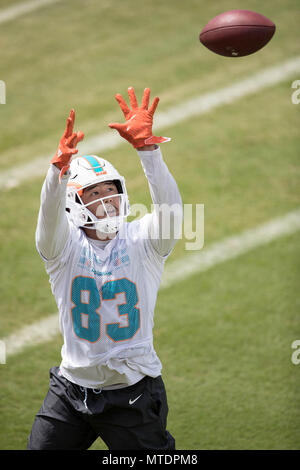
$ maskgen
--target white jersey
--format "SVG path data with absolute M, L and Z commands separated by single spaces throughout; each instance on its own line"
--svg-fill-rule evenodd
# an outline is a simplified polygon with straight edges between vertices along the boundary
M 37 247 L 43 258 L 59 311 L 60 327 L 64 340 L 60 369 L 63 376 L 75 383 L 84 387 L 113 389 L 134 384 L 146 375 L 154 377 L 160 375 L 162 366 L 153 346 L 154 311 L 164 263 L 174 244 L 174 240 L 153 243 L 148 234 L 154 221 L 154 214 L 148 214 L 139 220 L 124 224 L 116 236 L 107 243 L 88 238 L 83 230 L 74 226 L 65 213 L 58 214 L 57 205 L 65 196 L 65 191 L 58 187 L 57 170 L 53 165 L 49 170 L 42 192 L 42 201 L 37 231 Z M 164 180 L 156 183 L 170 184 L 171 199 L 168 203 L 181 203 L 177 186 L 162 159 L 159 151 L 152 152 L 139 152 L 145 173 L 148 178 L 153 201 L 163 202 L 153 184 L 152 177 L 159 178 L 150 172 L 153 165 L 149 158 L 155 159 L 164 169 L 164 175 L 160 175 Z M 47 224 L 47 209 L 51 225 L 55 212 L 51 213 L 53 200 L 57 199 L 55 206 L 58 222 L 57 228 L 53 233 L 53 226 Z M 47 250 L 49 245 L 59 251 L 59 255 L 49 257 Z M 68 232 L 67 242 L 58 250 L 59 240 Z

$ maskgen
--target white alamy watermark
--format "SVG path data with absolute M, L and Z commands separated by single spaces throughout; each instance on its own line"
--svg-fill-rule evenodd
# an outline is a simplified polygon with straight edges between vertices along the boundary
M 6 345 L 4 341 L 0 340 L 0 364 L 6 364 Z
M 6 85 L 4 81 L 2 80 L 0 80 L 0 104 L 6 104 Z
M 294 365 L 296 365 L 300 364 L 300 340 L 296 340 L 291 344 L 291 348 L 296 350 L 292 353 L 291 360 Z
M 291 87 L 297 89 L 292 93 L 291 97 L 291 100 L 293 104 L 299 104 L 300 102 L 300 80 L 295 80 L 294 82 L 293 80 Z
M 201 250 L 204 245 L 204 204 L 184 204 L 183 206 L 179 204 L 167 205 L 169 204 L 152 204 L 150 210 L 143 204 L 133 204 L 130 209 L 130 213 L 131 221 L 136 220 L 144 219 L 143 223 L 137 227 L 139 238 L 157 240 L 178 240 L 182 239 L 186 240 L 185 247 L 186 250 Z M 117 227 L 119 220 L 119 214 L 122 213 L 117 204 L 106 204 L 105 210 L 102 204 L 97 207 L 96 216 L 100 219 L 96 231 L 99 239 L 115 238 L 115 231 L 109 234 L 109 225 Z M 134 238 L 137 234 L 136 232 L 120 231 L 119 238 L 126 238 L 130 237 Z M 107 221 L 107 232 L 105 227 Z

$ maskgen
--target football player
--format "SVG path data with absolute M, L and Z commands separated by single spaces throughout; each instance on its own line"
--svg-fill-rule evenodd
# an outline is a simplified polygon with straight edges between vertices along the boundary
M 165 262 L 176 242 L 175 229 L 182 224 L 182 202 L 178 188 L 165 163 L 158 145 L 171 139 L 152 135 L 153 116 L 159 100 L 157 97 L 149 108 L 150 89 L 145 89 L 141 106 L 137 102 L 133 88 L 128 88 L 131 109 L 119 93 L 116 98 L 125 116 L 125 123 L 108 124 L 136 149 L 150 189 L 154 210 L 138 220 L 126 222 L 130 209 L 124 177 L 107 161 L 95 155 L 82 156 L 72 160 L 72 156 L 78 152 L 77 145 L 84 137 L 83 132 L 74 132 L 75 111 L 71 110 L 64 133 L 55 156 L 52 160 L 41 193 L 41 203 L 36 232 L 36 245 L 50 279 L 52 291 L 58 305 L 60 328 L 63 336 L 62 359 L 59 367 L 51 367 L 49 391 L 35 418 L 28 442 L 28 449 L 88 449 L 99 436 L 110 449 L 175 449 L 175 439 L 166 429 L 168 409 L 165 387 L 161 375 L 162 365 L 153 346 L 153 321 L 156 299 Z M 167 216 L 173 225 L 168 237 L 163 236 L 162 225 Z M 165 213 L 160 209 L 166 205 L 170 210 Z

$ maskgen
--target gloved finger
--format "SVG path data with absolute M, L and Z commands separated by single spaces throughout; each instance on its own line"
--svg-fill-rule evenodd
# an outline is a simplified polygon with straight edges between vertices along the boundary
M 84 134 L 82 131 L 78 131 L 80 132 L 77 132 L 77 143 L 83 140 L 85 135 Z
M 78 142 L 82 141 L 84 137 L 84 133 L 81 131 L 73 133 L 67 140 L 66 143 L 69 147 L 73 147 L 73 148 L 77 146 Z
M 67 120 L 66 126 L 63 136 L 64 140 L 65 139 L 72 133 L 71 125 L 72 127 L 72 121 L 70 117 Z
M 66 138 L 70 136 L 72 134 L 75 120 L 75 112 L 73 108 L 70 112 L 69 117 L 68 117 L 65 131 L 63 137 Z
M 130 111 L 130 110 L 127 105 L 124 99 L 121 94 L 117 94 L 116 93 L 115 98 L 119 104 L 123 113 L 126 119 Z
M 149 102 L 150 96 L 150 90 L 149 88 L 145 88 L 143 97 L 142 102 L 141 108 L 144 109 L 148 109 Z
M 110 122 L 109 127 L 115 129 L 119 132 L 120 136 L 124 138 L 131 143 L 133 142 L 133 138 L 132 137 L 128 132 L 127 127 L 127 123 L 122 124 L 116 123 L 111 123 Z
M 77 133 L 72 133 L 66 140 L 65 145 L 68 147 L 73 148 L 76 144 Z
M 155 97 L 152 104 L 149 109 L 149 113 L 152 115 L 153 115 L 157 107 L 159 101 L 159 97 Z
M 114 123 L 110 123 L 107 125 L 111 128 L 115 129 L 120 132 L 121 131 L 125 129 L 126 125 L 127 124 Z
M 128 89 L 128 93 L 132 109 L 134 108 L 138 108 L 138 105 L 135 93 L 133 87 L 129 87 Z

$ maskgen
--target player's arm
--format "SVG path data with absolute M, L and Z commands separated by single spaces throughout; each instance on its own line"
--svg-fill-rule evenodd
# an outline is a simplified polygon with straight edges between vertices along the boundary
M 150 88 L 145 88 L 141 107 L 138 106 L 134 90 L 131 86 L 128 91 L 131 107 L 130 109 L 121 95 L 117 94 L 116 98 L 123 112 L 126 122 L 122 124 L 116 123 L 109 124 L 109 127 L 116 129 L 122 137 L 126 139 L 138 151 L 144 171 L 148 181 L 154 208 L 150 221 L 149 232 L 149 237 L 154 247 L 159 254 L 163 256 L 167 255 L 173 247 L 176 241 L 176 235 L 181 227 L 182 221 L 182 200 L 176 183 L 163 160 L 159 147 L 155 144 L 166 142 L 171 138 L 163 137 L 153 136 L 152 132 L 153 120 L 153 116 L 159 101 L 159 97 L 155 97 L 151 106 L 149 108 Z
M 182 199 L 176 182 L 163 159 L 160 148 L 158 147 L 154 149 L 146 147 L 142 149 L 138 149 L 138 151 L 143 169 L 148 182 L 154 209 L 151 215 L 150 224 L 148 229 L 149 233 L 149 238 L 156 251 L 162 256 L 168 255 L 174 246 L 181 233 L 182 219 Z
M 66 214 L 66 188 L 69 177 L 68 170 L 73 155 L 79 151 L 76 149 L 77 143 L 84 138 L 83 132 L 74 133 L 73 131 L 75 116 L 74 110 L 71 110 L 67 123 L 65 131 L 59 143 L 58 150 L 53 158 L 41 191 L 41 201 L 36 232 L 36 243 L 38 250 L 43 257 L 48 260 L 54 259 L 63 251 L 69 236 L 69 225 Z

